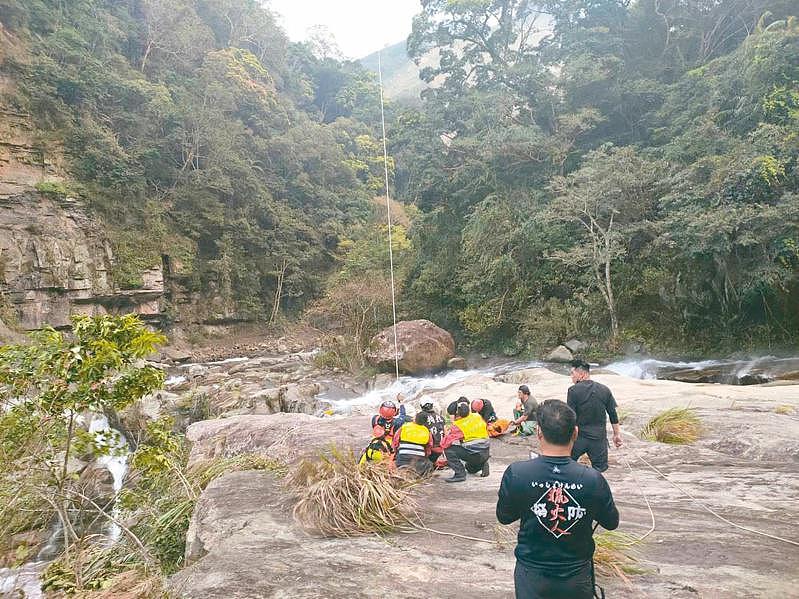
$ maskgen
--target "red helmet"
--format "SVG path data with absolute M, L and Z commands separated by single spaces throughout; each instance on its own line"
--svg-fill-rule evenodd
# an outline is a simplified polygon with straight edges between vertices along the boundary
M 392 419 L 397 415 L 398 411 L 396 404 L 392 401 L 386 401 L 381 404 L 379 411 L 379 415 L 388 420 L 388 419 Z
M 484 405 L 484 401 L 481 399 L 476 399 L 471 402 L 471 410 L 474 412 L 479 412 L 483 409 Z

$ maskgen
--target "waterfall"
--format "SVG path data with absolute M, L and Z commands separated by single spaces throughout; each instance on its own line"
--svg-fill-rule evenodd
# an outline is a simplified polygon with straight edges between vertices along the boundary
M 106 468 L 113 478 L 113 488 L 115 496 L 111 516 L 117 519 L 119 514 L 118 495 L 122 488 L 128 469 L 129 448 L 122 434 L 115 430 L 110 428 L 107 418 L 102 415 L 97 415 L 92 420 L 89 427 L 89 432 L 95 434 L 95 442 L 98 446 L 106 448 L 110 452 L 96 459 L 98 464 Z M 121 535 L 121 529 L 116 522 L 110 521 L 105 529 L 108 546 L 112 545 L 118 541 Z

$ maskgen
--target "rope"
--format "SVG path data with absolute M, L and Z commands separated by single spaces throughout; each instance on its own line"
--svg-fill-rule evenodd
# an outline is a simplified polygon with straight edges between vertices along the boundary
M 742 530 L 768 538 L 796 546 L 799 546 L 799 542 L 767 533 L 737 524 L 722 516 L 704 503 L 699 502 L 702 508 L 723 522 L 738 529 Z M 637 458 L 641 461 L 664 480 L 692 500 L 698 502 L 697 498 L 685 489 L 668 478 L 666 474 L 652 464 L 636 451 L 630 448 Z M 633 434 L 626 431 L 621 431 L 626 434 L 637 439 Z
M 466 540 L 495 544 L 497 541 L 481 538 L 468 536 L 450 532 L 436 530 L 423 526 L 413 523 L 410 524 L 417 529 L 441 535 L 449 536 Z
M 393 256 L 391 210 L 389 194 L 389 182 L 387 156 L 387 146 L 385 121 L 381 52 L 378 50 L 378 66 L 379 84 L 383 150 L 384 158 L 385 191 L 386 201 L 388 232 L 388 239 L 392 309 L 394 340 L 394 344 L 395 352 L 394 356 L 395 366 L 395 374 L 397 381 L 399 378 L 399 369 L 398 362 L 399 358 L 397 330 L 395 291 Z
M 628 544 L 629 545 L 640 543 L 650 535 L 655 529 L 655 516 L 648 497 L 644 491 L 633 470 L 628 461 L 622 455 L 621 459 L 629 470 L 634 481 L 648 508 L 651 519 L 651 527 L 646 533 L 636 540 Z

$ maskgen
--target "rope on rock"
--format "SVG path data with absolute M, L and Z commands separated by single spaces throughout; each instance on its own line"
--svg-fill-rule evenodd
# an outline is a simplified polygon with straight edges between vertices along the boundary
M 692 500 L 700 503 L 701 507 L 708 512 L 721 521 L 735 528 L 761 536 L 795 546 L 799 546 L 799 542 L 767 533 L 741 525 L 731 521 L 718 513 L 703 502 L 699 502 L 697 498 L 684 488 L 679 485 L 668 478 L 667 475 L 647 460 L 641 454 L 630 448 L 637 458 L 665 481 Z M 637 439 L 632 433 L 622 430 L 623 433 Z
M 483 538 L 473 537 L 445 531 L 441 531 L 414 523 L 410 524 L 416 529 L 436 534 L 458 538 L 472 541 L 496 544 L 497 540 L 491 540 Z
M 622 460 L 630 472 L 636 485 L 646 504 L 651 518 L 651 528 L 643 535 L 641 537 L 630 543 L 627 545 L 633 545 L 641 542 L 649 536 L 654 531 L 656 526 L 654 513 L 648 497 L 644 491 L 642 486 L 638 480 L 628 460 L 622 456 Z

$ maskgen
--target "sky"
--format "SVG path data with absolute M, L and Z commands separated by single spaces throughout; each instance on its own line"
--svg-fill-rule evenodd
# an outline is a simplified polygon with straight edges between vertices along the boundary
M 292 41 L 301 41 L 307 38 L 307 29 L 316 25 L 324 25 L 333 34 L 340 49 L 347 58 L 355 59 L 363 57 L 384 47 L 405 39 L 411 30 L 413 16 L 421 11 L 420 0 L 269 0 L 265 3 L 279 15 L 279 20 Z

